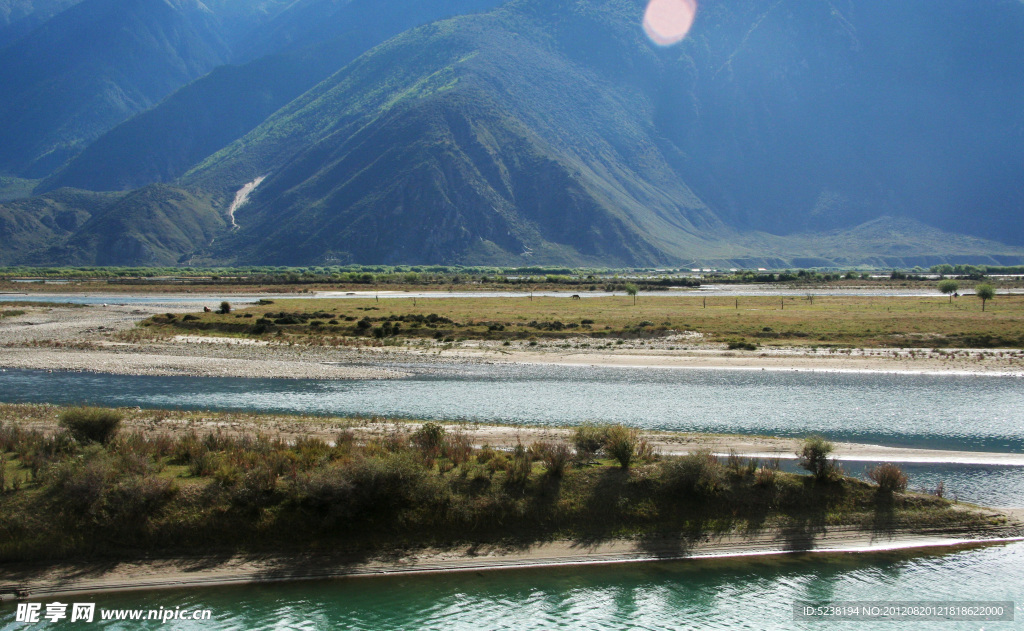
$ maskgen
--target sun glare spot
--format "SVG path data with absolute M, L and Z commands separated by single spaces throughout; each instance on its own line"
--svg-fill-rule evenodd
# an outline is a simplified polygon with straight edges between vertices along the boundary
M 697 0 L 650 0 L 645 13 L 643 24 L 644 29 L 650 39 L 655 43 L 662 46 L 668 46 L 682 41 L 688 33 L 696 16 L 697 8 Z

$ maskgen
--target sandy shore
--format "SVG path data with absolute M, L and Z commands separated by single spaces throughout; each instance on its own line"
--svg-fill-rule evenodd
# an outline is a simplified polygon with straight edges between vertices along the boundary
M 0 367 L 22 369 L 84 371 L 131 375 L 225 377 L 262 377 L 341 380 L 386 379 L 404 376 L 402 372 L 382 368 L 342 366 L 322 362 L 297 359 L 253 359 L 211 356 L 196 352 L 187 356 L 165 354 L 158 352 L 133 352 L 124 350 L 86 350 L 31 348 L 0 349 Z
M 25 307 L 25 315 L 0 319 L 0 367 L 52 370 L 84 370 L 125 374 L 342 379 L 388 378 L 402 375 L 373 364 L 391 362 L 412 362 L 422 364 L 479 362 L 678 369 L 709 369 L 993 375 L 1024 376 L 1024 353 L 1017 350 L 993 349 L 958 349 L 954 352 L 938 352 L 933 349 L 827 349 L 767 347 L 751 352 L 725 350 L 721 344 L 703 344 L 698 337 L 668 338 L 642 344 L 630 339 L 612 347 L 592 348 L 552 340 L 533 346 L 521 341 L 505 346 L 498 342 L 467 341 L 455 345 L 424 341 L 405 346 L 318 347 L 262 342 L 226 337 L 187 335 L 154 338 L 136 334 L 135 324 L 157 313 L 199 311 L 205 303 L 198 296 L 195 303 L 69 307 Z
M 687 560 L 790 554 L 872 552 L 899 550 L 942 551 L 971 546 L 1016 544 L 1024 540 L 1021 522 L 1011 523 L 982 532 L 956 533 L 873 532 L 852 528 L 834 527 L 822 532 L 792 531 L 769 531 L 751 534 L 732 533 L 691 539 L 661 538 L 646 540 L 620 539 L 597 542 L 553 541 L 519 547 L 489 545 L 467 545 L 450 548 L 395 552 L 382 557 L 311 556 L 209 557 L 184 558 L 141 562 L 14 566 L 0 567 L 0 600 L 18 598 L 50 598 L 75 594 L 179 588 L 352 577 L 486 571 L 544 567 Z

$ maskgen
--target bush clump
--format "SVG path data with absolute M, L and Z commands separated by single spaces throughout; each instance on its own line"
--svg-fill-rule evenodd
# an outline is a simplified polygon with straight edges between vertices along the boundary
M 539 441 L 530 446 L 530 451 L 532 456 L 543 463 L 546 471 L 549 476 L 556 478 L 562 477 L 572 457 L 572 452 L 568 445 L 561 442 L 557 442 Z
M 661 474 L 664 485 L 667 489 L 685 494 L 697 496 L 707 496 L 714 495 L 722 488 L 725 478 L 725 469 L 718 459 L 710 450 L 702 449 L 677 458 L 664 461 L 661 466 Z
M 744 350 L 753 351 L 758 349 L 758 346 L 755 344 L 745 340 L 729 340 L 727 343 L 727 348 L 730 350 Z
M 800 466 L 814 475 L 815 479 L 819 481 L 831 480 L 840 474 L 840 470 L 835 460 L 829 457 L 834 450 L 834 444 L 820 436 L 814 435 L 805 439 L 802 449 L 797 454 Z
M 877 484 L 880 492 L 885 493 L 904 492 L 907 488 L 908 482 L 908 478 L 901 468 L 891 463 L 885 463 L 876 466 L 867 471 L 867 477 L 872 481 Z
M 115 410 L 90 407 L 78 407 L 68 409 L 60 415 L 59 420 L 60 426 L 64 428 L 79 442 L 84 444 L 93 443 L 107 444 L 116 435 L 122 419 L 122 414 Z
M 572 440 L 572 443 L 576 453 L 577 460 L 584 463 L 588 462 L 594 458 L 604 447 L 607 437 L 607 427 L 587 423 L 579 426 L 575 429 Z

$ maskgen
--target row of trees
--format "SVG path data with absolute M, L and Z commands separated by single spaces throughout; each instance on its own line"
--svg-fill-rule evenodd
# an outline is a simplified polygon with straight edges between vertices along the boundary
M 984 312 L 987 301 L 995 298 L 995 288 L 990 284 L 985 283 L 975 286 L 975 295 L 982 300 L 982 309 Z M 958 282 L 950 279 L 939 281 L 938 289 L 941 293 L 949 295 L 950 304 L 954 295 L 957 295 L 960 287 Z

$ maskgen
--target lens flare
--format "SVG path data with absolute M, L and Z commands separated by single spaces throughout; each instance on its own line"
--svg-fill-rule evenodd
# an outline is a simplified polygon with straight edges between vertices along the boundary
M 675 44 L 683 40 L 689 32 L 695 18 L 697 10 L 697 0 L 650 0 L 645 13 L 643 24 L 644 29 L 650 39 L 658 45 L 665 46 Z

